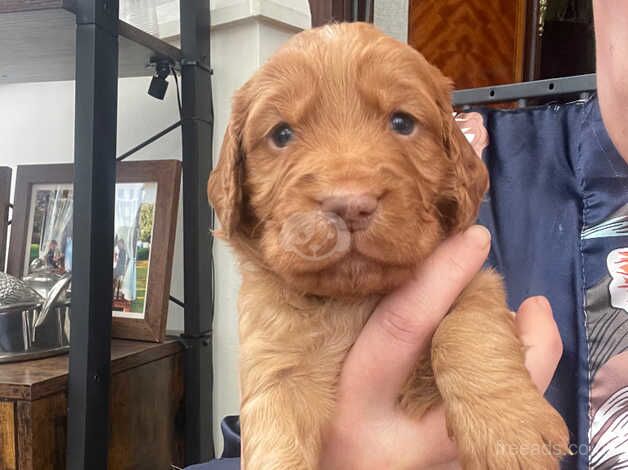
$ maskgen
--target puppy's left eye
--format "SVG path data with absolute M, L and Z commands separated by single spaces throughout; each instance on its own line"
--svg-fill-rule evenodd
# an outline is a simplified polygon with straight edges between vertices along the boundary
M 292 128 L 286 123 L 282 123 L 273 129 L 270 136 L 273 143 L 276 147 L 280 148 L 284 148 L 292 139 L 294 135 Z
M 390 119 L 390 123 L 392 130 L 399 134 L 404 135 L 410 135 L 414 131 L 416 123 L 413 117 L 405 113 L 398 112 L 393 114 Z

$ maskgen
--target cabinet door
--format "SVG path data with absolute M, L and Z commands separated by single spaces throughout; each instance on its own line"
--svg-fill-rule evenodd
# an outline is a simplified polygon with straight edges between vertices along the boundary
M 16 470 L 16 454 L 15 431 L 15 406 L 14 402 L 4 401 L 0 401 L 0 470 Z
M 423 54 L 429 62 L 441 69 L 443 73 L 454 80 L 456 88 L 470 88 L 522 81 L 525 62 L 526 26 L 527 6 L 525 0 L 411 0 L 409 19 L 409 43 Z
M 17 411 L 19 470 L 65 470 L 66 427 L 67 399 L 65 393 L 57 393 L 44 398 L 32 401 L 17 401 Z

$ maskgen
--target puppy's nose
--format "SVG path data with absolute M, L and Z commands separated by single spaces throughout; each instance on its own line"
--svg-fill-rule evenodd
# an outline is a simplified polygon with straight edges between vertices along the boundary
M 324 212 L 331 212 L 336 214 L 342 218 L 347 224 L 350 230 L 361 230 L 366 228 L 378 206 L 378 202 L 377 198 L 367 193 L 361 194 L 350 194 L 338 196 L 327 197 L 322 201 L 321 207 Z

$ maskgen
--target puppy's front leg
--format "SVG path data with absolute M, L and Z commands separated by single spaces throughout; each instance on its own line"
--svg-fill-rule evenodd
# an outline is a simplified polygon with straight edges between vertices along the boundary
M 501 280 L 494 272 L 486 271 L 480 273 L 462 295 L 450 313 L 439 326 L 432 343 L 432 362 L 436 383 L 444 401 L 448 427 L 458 445 L 460 460 L 465 470 L 556 469 L 560 458 L 566 451 L 568 443 L 568 431 L 560 415 L 538 392 L 524 364 L 524 352 L 515 330 L 512 316 L 506 307 Z
M 268 283 L 250 282 L 245 278 L 241 292 L 240 315 L 240 353 L 242 452 L 244 468 L 248 470 L 317 470 L 320 451 L 322 429 L 327 423 L 334 408 L 337 383 L 343 361 L 378 299 L 347 303 L 300 299 L 298 308 L 283 300 L 286 292 L 268 289 Z M 255 288 L 263 285 L 264 289 Z
M 305 377 L 290 375 L 290 371 L 278 371 L 277 382 L 273 383 L 268 382 L 243 384 L 241 410 L 243 470 L 315 470 L 318 462 L 323 421 L 328 414 L 325 402 L 314 389 L 317 387 Z M 278 376 L 285 373 L 283 377 Z

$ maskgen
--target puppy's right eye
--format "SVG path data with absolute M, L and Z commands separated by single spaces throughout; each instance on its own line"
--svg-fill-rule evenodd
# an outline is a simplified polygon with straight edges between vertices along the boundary
M 413 117 L 405 113 L 401 112 L 397 112 L 392 115 L 390 119 L 390 123 L 392 130 L 399 134 L 404 135 L 411 135 L 415 128 L 415 121 Z
M 282 123 L 275 128 L 271 133 L 271 139 L 274 145 L 279 148 L 283 148 L 293 139 L 294 133 L 291 127 L 287 123 Z

